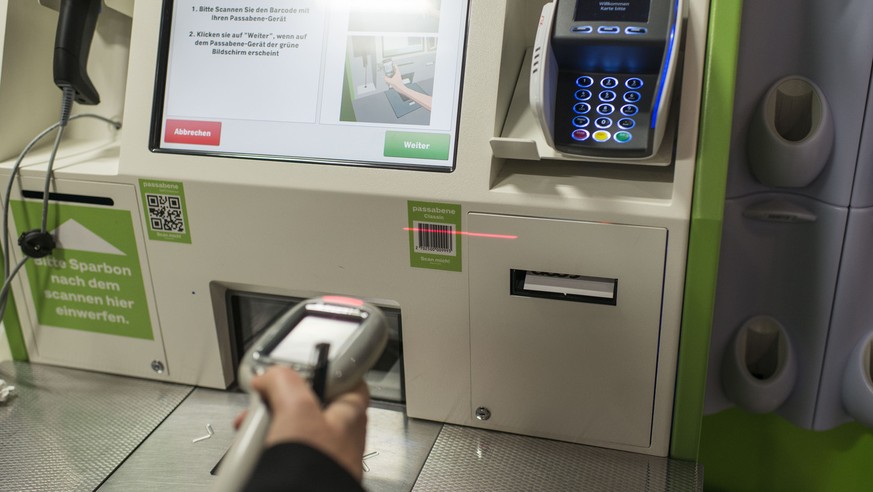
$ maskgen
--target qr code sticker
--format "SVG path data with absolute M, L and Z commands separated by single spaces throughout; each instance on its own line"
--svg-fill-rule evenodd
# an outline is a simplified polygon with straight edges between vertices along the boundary
M 151 230 L 181 233 L 186 233 L 186 227 L 182 210 L 181 197 L 173 195 L 151 194 L 146 194 L 148 213 Z

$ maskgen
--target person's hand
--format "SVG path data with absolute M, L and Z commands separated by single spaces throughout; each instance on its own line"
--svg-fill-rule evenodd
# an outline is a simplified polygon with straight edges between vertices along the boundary
M 390 76 L 385 75 L 384 78 L 385 82 L 391 87 L 397 90 L 405 87 L 402 77 L 398 68 L 395 63 L 393 66 L 393 75 L 389 77 Z
M 360 481 L 362 477 L 362 459 L 365 445 L 367 417 L 366 413 L 369 402 L 368 388 L 363 381 L 353 390 L 339 396 L 323 409 L 319 401 L 307 383 L 291 368 L 276 365 L 269 368 L 264 374 L 253 379 L 252 385 L 262 396 L 270 409 L 272 420 L 266 436 L 265 447 L 285 442 L 298 442 L 307 444 L 331 457 Z M 241 414 L 235 421 L 238 428 L 245 414 Z
M 413 101 L 429 111 L 431 111 L 432 105 L 432 96 L 415 90 L 405 85 L 402 77 L 395 63 L 394 66 L 394 73 L 391 77 L 385 76 L 385 82 L 399 94 L 413 100 Z

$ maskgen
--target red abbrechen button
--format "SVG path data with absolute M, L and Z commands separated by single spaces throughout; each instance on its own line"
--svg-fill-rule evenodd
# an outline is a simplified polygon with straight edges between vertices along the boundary
M 165 134 L 164 141 L 168 143 L 177 143 L 216 146 L 220 144 L 221 126 L 221 122 L 215 121 L 177 120 L 167 119 L 165 126 Z

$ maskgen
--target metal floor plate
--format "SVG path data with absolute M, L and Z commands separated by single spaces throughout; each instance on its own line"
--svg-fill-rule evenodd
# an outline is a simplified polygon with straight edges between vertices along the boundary
M 191 392 L 192 387 L 29 363 L 7 361 L 0 363 L 0 378 L 16 387 L 16 395 L 0 407 L 0 490 L 19 491 L 44 491 L 48 490 L 91 491 L 98 487 L 175 408 Z
M 154 491 L 183 490 L 189 492 L 210 490 L 217 478 L 210 473 L 231 445 L 235 434 L 232 424 L 235 416 L 247 407 L 249 396 L 244 393 L 197 388 L 191 394 L 100 487 L 100 492 L 119 491 Z M 402 410 L 371 407 L 368 412 L 368 425 L 364 481 L 365 489 L 377 492 L 405 492 L 411 489 L 442 427 L 439 423 L 408 419 Z M 208 434 L 206 424 L 211 426 L 214 434 L 204 439 Z
M 246 407 L 248 399 L 247 395 L 235 392 L 196 388 L 190 395 L 136 450 L 100 487 L 99 491 L 190 491 L 208 491 L 214 484 L 215 477 L 210 473 L 230 446 L 235 434 L 232 423 L 235 416 Z M 210 435 L 207 423 L 213 431 Z
M 694 463 L 548 440 L 449 425 L 445 424 L 414 487 L 414 491 L 448 490 L 455 491 L 532 491 L 697 491 L 703 488 L 702 466 Z
M 215 480 L 210 472 L 233 440 L 232 418 L 247 405 L 247 395 L 35 364 L 0 362 L 0 378 L 17 387 L 17 396 L 0 406 L 0 491 L 89 490 L 208 490 Z M 517 490 L 673 491 L 702 490 L 703 472 L 699 464 L 581 445 L 411 419 L 401 410 L 370 408 L 363 486 L 374 492 L 414 491 Z M 207 439 L 207 423 L 215 432 Z

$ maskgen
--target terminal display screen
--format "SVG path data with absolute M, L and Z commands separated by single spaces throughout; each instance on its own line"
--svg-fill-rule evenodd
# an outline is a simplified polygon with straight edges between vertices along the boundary
M 210 0 L 165 0 L 157 87 L 150 142 L 152 150 L 185 153 L 334 164 L 363 165 L 449 171 L 454 169 L 468 0 Z
M 650 0 L 577 0 L 576 6 L 575 17 L 575 21 L 584 21 L 631 22 L 648 22 L 650 7 Z
M 329 343 L 328 357 L 331 361 L 337 353 L 345 346 L 360 325 L 361 322 L 315 316 L 305 316 L 290 332 L 269 354 L 272 359 L 293 363 L 315 365 L 315 347 L 321 343 Z

